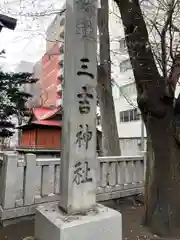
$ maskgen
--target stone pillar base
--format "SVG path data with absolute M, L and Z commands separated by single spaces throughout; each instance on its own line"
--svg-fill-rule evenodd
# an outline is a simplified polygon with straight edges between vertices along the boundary
M 68 215 L 64 214 L 62 210 L 60 210 L 57 203 L 52 203 L 50 204 L 45 204 L 37 208 L 35 224 L 35 239 L 40 240 L 122 240 L 122 218 L 120 213 L 114 210 L 98 204 L 91 210 L 87 212 L 83 212 L 82 214 L 72 215 Z

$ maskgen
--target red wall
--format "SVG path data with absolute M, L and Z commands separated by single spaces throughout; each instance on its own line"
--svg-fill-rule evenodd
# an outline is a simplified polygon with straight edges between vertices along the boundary
M 41 84 L 41 88 L 42 96 L 41 94 L 42 102 L 43 106 L 56 106 L 56 102 L 59 97 L 57 91 L 57 86 L 60 82 L 59 78 L 58 80 L 59 69 L 60 71 L 59 60 L 59 45 L 57 42 L 49 51 L 49 52 L 44 55 L 42 59 L 42 73 Z
M 32 147 L 36 148 L 55 149 L 60 149 L 61 145 L 61 129 L 53 128 L 50 129 L 46 128 L 40 128 L 36 129 L 28 130 L 23 130 L 21 140 L 21 147 L 23 147 L 28 148 L 26 147 L 32 148 Z
M 35 145 L 35 140 L 36 130 L 34 129 L 32 130 L 27 130 L 23 131 L 25 130 L 22 131 L 21 142 L 21 147 L 27 147 L 31 146 L 34 147 Z

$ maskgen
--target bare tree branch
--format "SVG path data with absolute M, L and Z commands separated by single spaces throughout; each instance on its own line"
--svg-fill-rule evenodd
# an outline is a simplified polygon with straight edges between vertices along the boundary
M 178 54 L 177 56 L 176 54 L 171 70 L 170 75 L 168 81 L 173 86 L 174 90 L 175 90 L 177 82 L 178 82 L 180 75 L 180 54 Z
M 165 24 L 161 32 L 161 43 L 162 59 L 162 65 L 163 75 L 166 79 L 167 75 L 167 62 L 166 45 L 166 35 L 169 25 L 170 24 L 172 20 L 172 16 L 175 8 L 175 0 L 172 0 L 171 3 L 168 4 L 168 8 L 169 7 L 167 11 L 167 18 L 165 22 Z

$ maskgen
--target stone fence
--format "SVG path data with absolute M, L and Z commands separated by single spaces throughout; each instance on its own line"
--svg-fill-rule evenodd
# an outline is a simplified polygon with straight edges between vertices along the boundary
M 49 202 L 58 201 L 60 200 L 59 190 L 60 178 L 60 162 L 58 158 L 36 158 L 36 155 L 32 154 L 25 154 L 24 157 L 20 157 L 15 153 L 10 153 L 2 154 L 1 152 L 0 157 L 1 168 L 0 166 L 0 221 L 6 224 L 7 220 L 15 219 L 21 217 L 33 215 L 38 204 Z M 126 157 L 121 156 L 115 157 L 97 157 L 97 201 L 102 201 L 124 197 L 138 194 L 143 192 L 144 186 L 144 174 L 145 158 L 143 154 L 142 156 Z

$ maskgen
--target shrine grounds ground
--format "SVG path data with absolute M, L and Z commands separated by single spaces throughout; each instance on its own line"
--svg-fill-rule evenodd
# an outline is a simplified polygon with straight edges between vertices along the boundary
M 105 203 L 103 202 L 105 205 L 113 208 L 121 212 L 122 213 L 123 221 L 123 240 L 158 240 L 162 239 L 154 235 L 150 234 L 146 228 L 142 226 L 143 205 L 140 202 L 136 202 L 136 204 L 130 199 L 125 198 L 115 202 L 116 201 L 109 201 Z M 0 240 L 22 240 L 27 237 L 33 236 L 34 234 L 34 222 L 32 221 L 24 221 L 17 224 L 11 225 L 1 229 L 0 232 Z M 180 240 L 180 238 L 175 239 Z M 170 240 L 174 240 L 172 239 L 167 239 Z M 31 238 L 27 239 L 28 240 Z

